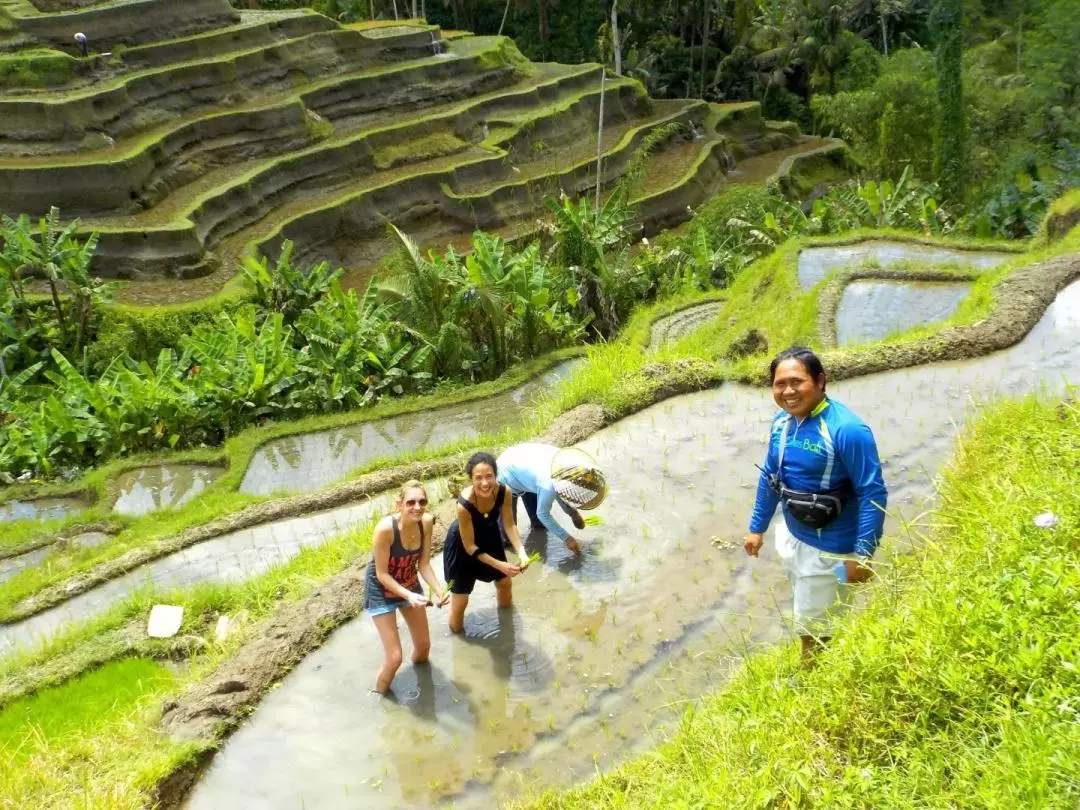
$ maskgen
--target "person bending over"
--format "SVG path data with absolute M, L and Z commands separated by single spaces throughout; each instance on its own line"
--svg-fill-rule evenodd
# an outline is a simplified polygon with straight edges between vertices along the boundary
M 542 527 L 559 539 L 575 554 L 581 554 L 580 542 L 555 521 L 551 508 L 557 503 L 579 531 L 586 525 L 578 510 L 597 508 L 606 495 L 606 482 L 602 472 L 588 455 L 575 448 L 562 449 L 552 445 L 537 443 L 522 443 L 509 448 L 498 457 L 499 481 L 509 487 L 515 495 L 512 509 L 515 515 L 517 498 L 522 497 L 533 528 Z

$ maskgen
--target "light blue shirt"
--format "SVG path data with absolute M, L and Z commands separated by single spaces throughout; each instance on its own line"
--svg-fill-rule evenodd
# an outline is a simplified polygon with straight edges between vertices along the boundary
M 560 448 L 552 445 L 537 443 L 522 443 L 509 448 L 497 458 L 498 481 L 507 486 L 517 495 L 529 492 L 537 494 L 537 515 L 547 531 L 565 543 L 570 533 L 557 523 L 551 513 L 552 507 L 558 499 L 551 478 L 552 463 Z

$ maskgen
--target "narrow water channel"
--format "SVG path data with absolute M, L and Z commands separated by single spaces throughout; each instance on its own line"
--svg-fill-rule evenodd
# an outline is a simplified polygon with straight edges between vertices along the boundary
M 450 637 L 443 612 L 432 610 L 433 648 L 431 667 L 402 667 L 393 701 L 368 694 L 382 654 L 371 621 L 365 614 L 340 629 L 266 697 L 247 723 L 231 738 L 189 798 L 188 807 L 333 808 L 422 808 L 450 801 L 455 808 L 487 808 L 521 793 L 580 781 L 657 741 L 700 692 L 723 682 L 734 663 L 752 646 L 783 637 L 789 592 L 770 542 L 760 561 L 746 558 L 739 543 L 750 511 L 759 462 L 774 406 L 767 390 L 730 385 L 668 401 L 619 422 L 582 443 L 609 470 L 611 489 L 579 562 L 535 532 L 526 544 L 545 553 L 544 562 L 515 580 L 515 609 L 496 611 L 491 588 L 478 587 L 463 637 Z M 1080 282 L 1064 291 L 1029 335 L 1016 347 L 978 360 L 937 364 L 830 384 L 830 393 L 868 418 L 879 441 L 890 491 L 890 531 L 923 512 L 937 470 L 948 459 L 965 420 L 982 400 L 1037 391 L 1055 397 L 1080 376 Z M 885 559 L 907 542 L 893 536 L 882 550 Z
M 240 489 L 248 494 L 266 495 L 276 491 L 302 492 L 315 490 L 341 479 L 349 473 L 378 458 L 401 455 L 426 448 L 434 450 L 458 440 L 494 433 L 527 419 L 536 400 L 573 371 L 581 361 L 571 360 L 560 363 L 538 377 L 516 388 L 493 397 L 465 402 L 443 408 L 400 415 L 330 430 L 277 439 L 262 446 L 254 455 L 245 473 Z

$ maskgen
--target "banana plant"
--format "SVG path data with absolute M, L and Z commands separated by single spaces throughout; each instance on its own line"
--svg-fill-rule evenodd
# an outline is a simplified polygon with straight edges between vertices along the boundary
M 254 289 L 256 302 L 263 313 L 281 313 L 285 326 L 292 326 L 301 315 L 329 292 L 332 286 L 343 274 L 342 268 L 331 269 L 329 263 L 321 262 L 305 270 L 294 265 L 292 261 L 294 242 L 286 240 L 283 244 L 275 263 L 271 266 L 267 257 L 245 257 L 240 268 L 245 280 Z

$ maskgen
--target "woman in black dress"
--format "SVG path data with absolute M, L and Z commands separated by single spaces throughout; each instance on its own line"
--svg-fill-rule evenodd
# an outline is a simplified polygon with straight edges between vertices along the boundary
M 465 472 L 471 483 L 458 495 L 457 518 L 448 529 L 444 549 L 444 573 L 451 590 L 449 625 L 452 632 L 463 632 L 464 616 L 476 580 L 495 583 L 498 608 L 508 608 L 512 602 L 511 579 L 526 569 L 528 563 L 514 519 L 511 494 L 508 488 L 497 483 L 497 462 L 491 454 L 481 452 L 473 455 L 467 463 Z M 505 531 L 519 558 L 518 565 L 507 561 L 500 529 L 500 516 Z

